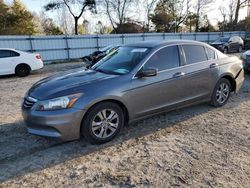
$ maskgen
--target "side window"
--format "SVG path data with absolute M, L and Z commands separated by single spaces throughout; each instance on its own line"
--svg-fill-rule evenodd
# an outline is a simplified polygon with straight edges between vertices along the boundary
M 178 46 L 176 45 L 177 46 L 172 46 L 166 47 L 156 52 L 148 61 L 144 66 L 144 68 L 157 68 L 158 70 L 159 71 L 167 69 L 169 69 L 177 67 L 180 65 L 180 61 L 179 54 Z
M 207 47 L 206 48 L 208 59 L 209 60 L 216 59 L 215 51 Z
M 183 48 L 185 55 L 187 63 L 188 64 L 199 63 L 197 62 L 207 61 L 207 56 L 205 50 L 205 48 L 203 46 L 199 45 L 183 45 Z
M 20 54 L 14 51 L 10 51 L 11 58 L 12 57 L 20 56 Z
M 9 50 L 0 50 L 0 58 L 4 58 L 18 56 L 21 55 L 16 52 Z

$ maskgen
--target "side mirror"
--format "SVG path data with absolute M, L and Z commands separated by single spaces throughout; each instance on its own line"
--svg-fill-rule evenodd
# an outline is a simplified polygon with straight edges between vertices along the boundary
M 232 43 L 232 41 L 230 40 L 227 42 Z
M 146 77 L 152 77 L 157 75 L 157 69 L 153 68 L 149 68 L 147 69 L 143 69 L 138 72 L 136 76 L 139 78 Z

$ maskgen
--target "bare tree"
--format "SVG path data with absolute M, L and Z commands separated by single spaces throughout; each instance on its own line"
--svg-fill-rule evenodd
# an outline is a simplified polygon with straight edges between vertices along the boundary
M 234 0 L 230 0 L 229 5 L 229 14 L 228 12 L 229 16 L 229 23 L 232 23 L 234 19 L 234 17 L 236 6 L 236 1 Z
M 227 11 L 225 7 L 223 6 L 222 5 L 219 9 L 222 16 L 223 16 L 222 29 L 222 37 L 224 34 L 225 27 L 226 21 Z
M 195 12 L 197 17 L 196 20 L 195 28 L 195 32 L 198 32 L 199 30 L 199 24 L 201 15 L 205 13 L 208 7 L 208 5 L 209 5 L 214 1 L 212 0 L 196 0 L 196 4 L 195 7 L 196 11 Z
M 104 0 L 103 5 L 104 11 L 106 15 L 107 15 L 110 22 L 114 31 L 116 32 L 116 29 L 118 25 L 122 25 L 123 24 L 128 20 L 131 15 L 131 12 L 134 10 L 130 7 L 136 8 L 133 6 L 132 5 L 137 2 L 134 0 Z
M 148 32 L 150 28 L 150 15 L 154 9 L 156 4 L 159 0 L 142 0 L 144 5 L 145 11 L 145 20 L 146 18 L 144 25 L 144 27 Z
M 249 1 L 247 0 L 237 0 L 235 11 L 234 22 L 233 22 L 235 26 L 238 22 L 239 16 L 239 12 L 241 8 L 245 5 L 247 5 L 245 4 Z
M 79 20 L 82 16 L 84 12 L 87 8 L 92 11 L 95 10 L 96 3 L 95 0 L 59 0 L 51 2 L 44 7 L 46 11 L 62 8 L 65 6 L 66 6 L 69 12 L 72 16 L 74 18 L 74 22 L 75 34 L 78 35 L 78 22 Z

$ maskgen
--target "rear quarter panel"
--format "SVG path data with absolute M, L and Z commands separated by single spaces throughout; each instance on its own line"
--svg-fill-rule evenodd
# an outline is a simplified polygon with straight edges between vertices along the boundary
M 17 62 L 16 63 L 16 67 L 19 64 L 23 63 L 29 65 L 31 69 L 32 70 L 36 70 L 41 69 L 44 65 L 42 60 L 40 59 L 36 59 L 36 54 L 29 53 L 18 51 L 17 52 L 21 54 L 20 55 Z
M 234 56 L 230 56 L 220 59 L 219 68 L 220 75 L 219 79 L 222 77 L 226 76 L 230 76 L 232 78 L 236 81 L 236 92 L 239 90 L 242 84 L 244 79 L 243 62 L 238 57 Z

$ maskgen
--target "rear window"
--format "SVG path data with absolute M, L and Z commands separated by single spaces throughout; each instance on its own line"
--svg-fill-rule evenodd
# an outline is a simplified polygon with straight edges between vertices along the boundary
M 206 52 L 204 47 L 199 45 L 183 45 L 183 49 L 185 54 L 187 64 L 191 64 L 200 62 L 205 61 L 207 61 L 207 57 Z
M 11 57 L 19 56 L 20 54 L 16 52 L 9 50 L 0 50 L 0 58 L 4 58 Z

